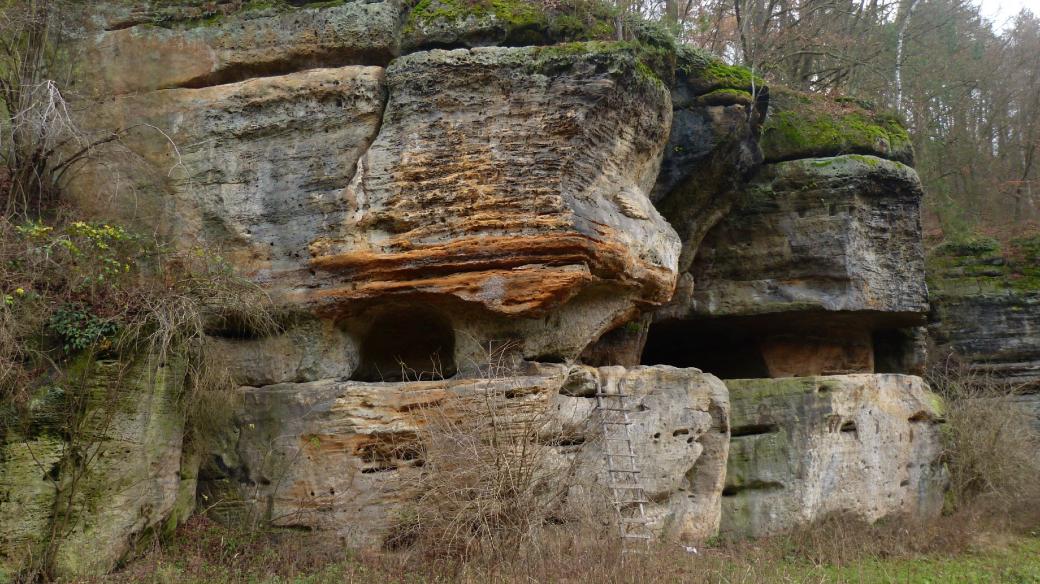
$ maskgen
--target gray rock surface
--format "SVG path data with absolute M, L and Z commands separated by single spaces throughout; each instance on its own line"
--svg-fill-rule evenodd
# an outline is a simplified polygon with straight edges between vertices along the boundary
M 864 312 L 887 313 L 902 317 L 907 324 L 923 322 L 927 304 L 919 210 L 922 188 L 915 172 L 907 166 L 871 156 L 853 155 L 785 162 L 767 166 L 748 187 L 739 206 L 705 238 L 691 272 L 695 285 L 690 313 L 705 316 L 743 316 L 796 311 Z
M 752 379 L 727 381 L 731 397 L 732 439 L 722 506 L 722 533 L 729 536 L 758 536 L 776 533 L 835 514 L 847 514 L 869 521 L 891 516 L 931 517 L 941 512 L 946 476 L 941 458 L 940 404 L 919 377 L 902 375 L 849 375 L 785 379 Z

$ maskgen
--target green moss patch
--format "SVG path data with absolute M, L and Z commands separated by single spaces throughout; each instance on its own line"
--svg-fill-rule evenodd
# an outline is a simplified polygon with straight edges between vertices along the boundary
M 402 33 L 402 47 L 407 52 L 442 47 L 510 46 L 532 46 L 587 41 L 616 41 L 619 35 L 617 30 L 618 14 L 616 7 L 600 0 L 568 0 L 548 6 L 543 2 L 526 0 L 419 0 L 409 11 Z M 659 24 L 624 16 L 624 40 L 669 52 L 674 64 L 675 41 L 671 34 Z
M 913 162 L 913 151 L 908 133 L 896 116 L 867 109 L 864 102 L 847 99 L 835 99 L 773 88 L 770 95 L 770 113 L 763 128 L 761 146 L 767 161 L 771 162 L 803 158 L 849 154 L 869 154 L 909 164 Z
M 736 90 L 750 95 L 753 89 L 758 90 L 765 87 L 765 81 L 751 73 L 749 69 L 739 66 L 727 64 L 716 56 L 701 49 L 682 44 L 677 49 L 676 73 L 684 81 L 696 95 L 718 94 L 719 90 Z
M 977 235 L 972 235 L 944 242 L 928 255 L 927 266 L 929 288 L 936 295 L 957 296 L 1008 293 L 1025 293 L 1040 292 L 1040 233 L 1015 238 L 1003 244 L 995 239 Z

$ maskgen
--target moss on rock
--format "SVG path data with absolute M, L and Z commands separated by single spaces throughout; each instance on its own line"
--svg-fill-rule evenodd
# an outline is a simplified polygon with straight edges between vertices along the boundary
M 774 88 L 770 95 L 770 113 L 763 128 L 761 146 L 767 162 L 844 154 L 869 154 L 909 164 L 913 162 L 913 151 L 908 132 L 895 115 L 877 112 L 865 107 L 865 102 L 847 99 L 835 99 L 796 92 L 791 90 Z
M 1040 292 L 1040 233 L 1013 238 L 1004 245 L 989 236 L 969 235 L 947 241 L 936 247 L 929 255 L 927 261 L 928 285 L 933 294 L 940 296 L 970 296 L 977 295 Z
M 566 0 L 551 7 L 541 2 L 526 0 L 420 0 L 410 9 L 402 31 L 402 48 L 406 52 L 435 48 L 494 46 L 532 46 L 589 41 L 617 41 L 619 36 L 617 28 L 618 14 L 614 6 L 598 0 Z M 671 56 L 668 65 L 673 68 L 676 44 L 673 36 L 662 25 L 624 16 L 624 40 Z
M 747 68 L 735 65 L 729 65 L 716 56 L 703 50 L 687 45 L 680 45 L 676 51 L 676 72 L 695 94 L 704 95 L 722 90 L 734 90 L 745 93 L 750 97 L 752 91 L 765 87 L 765 81 L 755 75 Z

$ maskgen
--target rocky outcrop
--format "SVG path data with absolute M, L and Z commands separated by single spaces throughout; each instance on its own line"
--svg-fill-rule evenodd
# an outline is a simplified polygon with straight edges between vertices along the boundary
M 850 515 L 869 521 L 892 516 L 931 516 L 941 511 L 946 480 L 943 462 L 938 401 L 918 377 L 899 375 L 851 375 L 784 379 L 728 380 L 732 405 L 732 440 L 723 499 L 722 533 L 731 536 L 773 534 L 835 514 Z
M 455 298 L 500 315 L 540 317 L 582 295 L 596 297 L 596 288 L 612 290 L 611 301 L 599 296 L 591 303 L 577 301 L 583 316 L 572 324 L 577 352 L 604 330 L 582 330 L 588 320 L 611 325 L 638 303 L 657 304 L 666 301 L 674 284 L 678 239 L 647 199 L 671 121 L 667 89 L 627 51 L 576 44 L 567 48 L 496 48 L 418 53 L 396 60 L 387 73 L 391 97 L 380 133 L 359 167 L 358 178 L 345 193 L 351 216 L 340 232 L 313 241 L 311 265 L 332 284 L 301 298 L 321 304 L 318 310 L 340 312 L 351 302 L 419 295 Z M 568 319 L 566 307 L 559 318 Z
M 423 52 L 398 59 L 386 73 L 379 67 L 320 69 L 205 88 L 151 92 L 108 101 L 91 121 L 93 127 L 135 128 L 122 143 L 148 161 L 155 181 L 136 190 L 171 191 L 166 210 L 178 240 L 222 247 L 235 265 L 267 286 L 280 302 L 332 317 L 355 317 L 373 303 L 436 301 L 462 340 L 452 360 L 462 363 L 479 359 L 479 344 L 490 338 L 518 338 L 525 356 L 574 357 L 601 333 L 632 316 L 638 306 L 666 302 L 674 285 L 679 240 L 648 199 L 669 129 L 671 107 L 665 86 L 627 47 L 590 43 L 559 48 L 501 48 Z M 112 178 L 102 170 L 83 190 L 90 194 Z M 547 336 L 541 317 L 551 315 L 561 326 Z
M 760 133 L 765 162 L 730 198 L 732 210 L 707 232 L 681 277 L 671 304 L 657 313 L 644 358 L 644 363 L 696 364 L 725 377 L 771 377 L 887 371 L 920 372 L 919 344 L 905 339 L 915 337 L 912 328 L 923 324 L 928 310 L 919 207 L 923 191 L 915 171 L 900 161 L 911 161 L 912 153 L 904 131 L 894 121 L 847 102 L 831 102 L 782 90 L 770 91 L 770 111 Z
M 49 560 L 57 575 L 101 575 L 111 570 L 141 535 L 161 525 L 171 514 L 189 512 L 195 500 L 178 500 L 180 491 L 195 491 L 190 470 L 182 476 L 183 405 L 179 400 L 184 370 L 173 363 L 160 365 L 138 362 L 128 368 L 112 360 L 76 364 L 65 383 L 48 388 L 32 402 L 31 423 L 23 427 L 7 427 L 0 450 L 0 573 L 15 573 L 32 561 Z M 84 408 L 77 427 L 68 427 L 74 408 Z
M 932 360 L 938 367 L 966 366 L 970 375 L 982 383 L 1002 385 L 1016 394 L 1015 401 L 1040 424 L 1040 235 L 1019 237 L 1002 246 L 997 241 L 985 238 L 946 242 L 932 251 L 928 263 L 932 308 L 928 330 L 932 343 Z
M 717 530 L 728 439 L 728 397 L 725 387 L 714 377 L 692 369 L 662 367 L 625 369 L 618 367 L 595 368 L 558 365 L 532 365 L 512 375 L 492 378 L 390 383 L 371 383 L 330 380 L 243 388 L 244 402 L 241 417 L 203 484 L 206 500 L 224 513 L 251 516 L 281 526 L 331 530 L 357 544 L 378 544 L 393 524 L 393 519 L 422 486 L 422 441 L 429 438 L 427 427 L 434 416 L 481 415 L 492 401 L 497 426 L 505 428 L 525 420 L 524 430 L 533 432 L 525 446 L 539 451 L 535 456 L 553 461 L 569 471 L 559 473 L 558 481 L 574 480 L 574 488 L 587 492 L 604 483 L 604 457 L 599 425 L 593 419 L 597 386 L 613 392 L 620 386 L 638 400 L 631 430 L 650 503 L 647 512 L 656 531 L 680 539 L 704 540 Z
M 691 312 L 709 317 L 744 316 L 790 312 L 842 312 L 880 313 L 919 321 L 927 310 L 927 293 L 923 279 L 924 261 L 920 237 L 919 207 L 922 190 L 915 171 L 902 164 L 871 156 L 849 155 L 834 157 L 796 160 L 768 165 L 746 188 L 739 208 L 712 231 L 702 245 L 692 271 L 695 283 Z
M 184 455 L 172 384 L 119 411 L 121 451 L 106 459 L 87 503 L 73 499 L 78 519 L 55 556 L 66 573 L 97 573 L 111 567 L 138 534 L 191 509 L 197 476 L 204 505 L 228 521 L 324 530 L 359 544 L 382 544 L 395 514 L 414 502 L 423 477 L 424 415 L 538 423 L 530 436 L 535 453 L 573 471 L 565 507 L 579 507 L 605 491 L 604 448 L 594 410 L 597 389 L 636 395 L 632 429 L 652 526 L 661 537 L 697 541 L 716 535 L 721 521 L 729 534 L 770 533 L 838 511 L 872 519 L 899 513 L 934 514 L 941 492 L 935 408 L 917 377 L 860 375 L 805 379 L 734 381 L 739 429 L 730 444 L 729 393 L 718 379 L 915 370 L 926 304 L 918 212 L 921 190 L 907 136 L 897 121 L 857 104 L 768 89 L 750 72 L 675 42 L 647 23 L 613 20 L 592 5 L 578 18 L 569 4 L 474 0 L 303 2 L 141 2 L 86 6 L 78 43 L 82 123 L 112 155 L 84 161 L 71 190 L 80 207 L 154 231 L 181 248 L 219 255 L 271 295 L 282 327 L 266 337 L 215 319 L 205 345 L 242 385 L 234 422 L 215 429 L 210 450 Z M 67 443 L 54 431 L 6 438 L 0 483 L 24 520 L 0 522 L 4 550 L 38 548 L 55 509 L 55 481 L 27 466 L 31 460 L 60 469 Z M 81 553 L 91 539 L 104 547 L 102 554 Z M 126 384 L 138 396 L 148 383 Z M 478 415 L 492 402 L 497 416 Z

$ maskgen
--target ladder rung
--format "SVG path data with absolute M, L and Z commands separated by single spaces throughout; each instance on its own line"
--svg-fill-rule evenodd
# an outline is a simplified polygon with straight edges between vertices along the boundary
M 604 393 L 600 392 L 595 394 L 596 397 L 612 397 L 619 398 L 636 397 L 632 394 L 616 393 Z
M 638 458 L 638 455 L 627 453 L 605 453 L 606 456 L 617 457 L 623 457 Z
M 605 420 L 601 423 L 613 425 L 622 425 L 629 426 L 633 425 L 633 422 L 629 421 L 609 421 Z
M 597 408 L 601 411 L 606 411 L 625 412 L 629 412 L 636 413 L 632 409 L 628 408 L 603 407 L 602 406 Z
M 622 535 L 623 538 L 640 539 L 646 539 L 648 540 L 652 538 L 652 536 L 645 534 L 634 534 L 626 533 Z
M 637 469 L 611 469 L 613 468 L 607 470 L 610 472 L 627 473 L 637 474 L 641 472 Z

